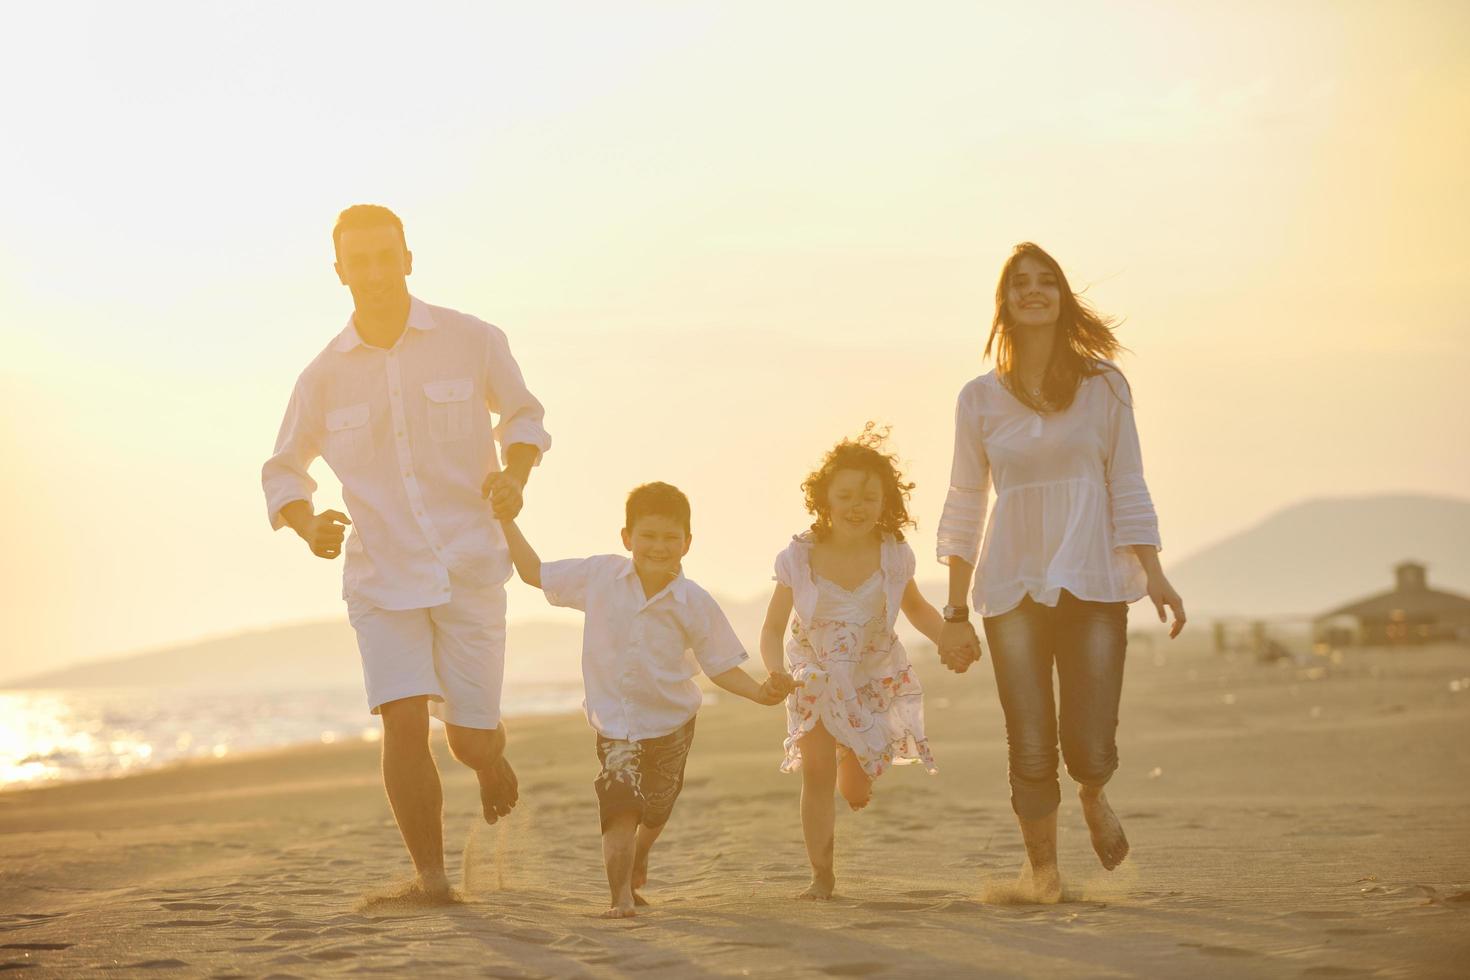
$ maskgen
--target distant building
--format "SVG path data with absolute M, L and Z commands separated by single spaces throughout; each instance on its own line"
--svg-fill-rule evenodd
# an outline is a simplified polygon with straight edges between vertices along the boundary
M 1396 587 L 1392 591 L 1356 601 L 1317 617 L 1313 624 L 1317 640 L 1334 646 L 1415 644 L 1470 639 L 1470 598 L 1453 593 L 1432 589 L 1427 586 L 1426 569 L 1423 564 L 1408 561 L 1395 565 Z

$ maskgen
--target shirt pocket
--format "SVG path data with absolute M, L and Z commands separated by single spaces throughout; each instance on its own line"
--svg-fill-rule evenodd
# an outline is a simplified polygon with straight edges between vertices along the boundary
M 474 386 L 471 378 L 427 382 L 423 387 L 427 401 L 430 437 L 437 442 L 453 441 L 467 438 L 472 434 L 474 419 L 472 398 Z
M 371 436 L 369 404 L 363 403 L 331 410 L 326 414 L 325 425 L 327 433 L 323 456 L 332 467 L 356 467 L 371 462 L 374 448 Z

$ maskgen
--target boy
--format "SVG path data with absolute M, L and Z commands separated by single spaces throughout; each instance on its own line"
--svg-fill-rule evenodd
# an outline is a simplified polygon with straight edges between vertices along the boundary
M 788 679 L 773 677 L 760 685 L 739 667 L 748 656 L 713 597 L 682 574 L 681 561 L 691 545 L 689 501 L 680 490 L 663 482 L 638 486 L 627 498 L 622 542 L 633 558 L 609 555 L 542 563 L 512 520 L 502 522 L 516 571 L 525 583 L 543 590 L 550 603 L 585 611 L 583 662 L 586 716 L 596 732 L 601 771 L 596 780 L 605 862 L 612 903 L 604 918 L 633 918 L 636 906 L 648 904 L 636 890 L 646 885 L 648 853 L 667 821 L 682 784 L 701 694 L 692 677 L 702 669 L 722 689 L 768 706 L 781 703 L 791 689 Z

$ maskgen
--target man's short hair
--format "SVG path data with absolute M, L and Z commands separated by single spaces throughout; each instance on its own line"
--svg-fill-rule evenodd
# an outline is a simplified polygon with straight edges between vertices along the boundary
M 677 488 L 664 482 L 652 482 L 637 487 L 628 495 L 625 511 L 626 530 L 631 531 L 637 518 L 649 516 L 663 516 L 679 522 L 687 534 L 691 534 L 691 509 L 687 496 Z
M 369 204 L 356 204 L 341 211 L 333 228 L 334 253 L 340 258 L 340 239 L 343 232 L 350 229 L 360 229 L 381 225 L 386 225 L 396 228 L 406 251 L 406 240 L 401 220 L 394 212 L 384 206 Z

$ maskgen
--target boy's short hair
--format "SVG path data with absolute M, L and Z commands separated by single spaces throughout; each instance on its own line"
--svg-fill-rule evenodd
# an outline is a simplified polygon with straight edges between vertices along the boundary
M 384 206 L 369 204 L 356 204 L 340 212 L 333 229 L 334 254 L 340 254 L 340 241 L 342 233 L 349 229 L 360 229 L 380 225 L 395 226 L 406 251 L 406 240 L 401 219 L 392 211 Z
M 691 508 L 687 497 L 678 488 L 664 482 L 651 482 L 637 487 L 628 495 L 625 511 L 625 528 L 631 531 L 638 517 L 663 516 L 679 522 L 687 534 L 691 534 Z

